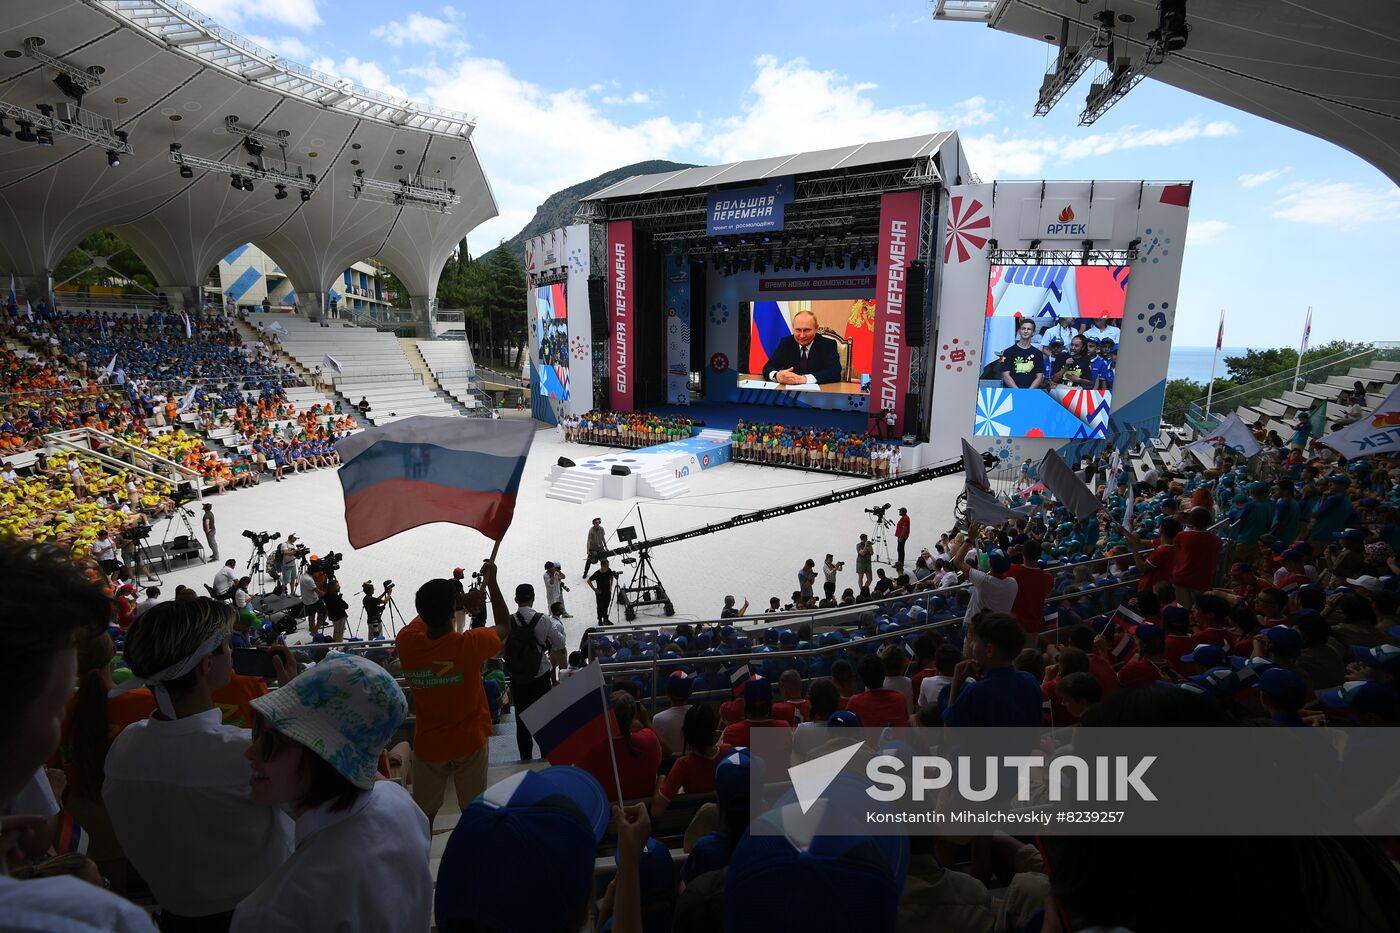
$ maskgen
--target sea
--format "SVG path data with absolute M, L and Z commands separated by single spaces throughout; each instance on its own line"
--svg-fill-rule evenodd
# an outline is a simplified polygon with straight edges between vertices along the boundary
M 1210 379 L 1213 356 L 1216 352 L 1214 346 L 1174 346 L 1171 349 L 1168 368 L 1168 380 L 1181 379 L 1189 379 L 1202 384 L 1207 383 Z M 1224 347 L 1219 352 L 1219 361 L 1216 367 L 1217 378 L 1224 378 L 1229 375 L 1224 363 L 1225 357 L 1243 355 L 1248 349 L 1241 347 Z

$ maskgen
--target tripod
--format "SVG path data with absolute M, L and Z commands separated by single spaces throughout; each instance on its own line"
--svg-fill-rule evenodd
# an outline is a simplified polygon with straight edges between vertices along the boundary
M 177 514 L 181 519 L 190 543 L 197 552 L 202 549 L 195 535 L 191 520 L 192 514 L 187 507 L 177 504 L 175 511 L 171 514 L 161 542 L 161 551 L 168 561 L 169 556 L 167 546 L 173 530 Z
M 651 559 L 649 548 L 641 547 L 634 558 L 622 557 L 622 563 L 631 563 L 635 565 L 631 582 L 626 586 L 617 585 L 616 602 L 623 607 L 625 619 L 630 622 L 635 620 L 637 607 L 647 605 L 662 605 L 666 616 L 674 616 L 674 607 L 668 596 Z M 639 506 L 637 510 L 642 539 L 646 540 L 645 524 Z M 619 529 L 619 538 L 630 542 L 636 538 L 634 533 L 630 538 L 623 534 L 624 529 Z
M 266 564 L 266 545 L 254 543 L 254 550 L 245 565 L 245 575 L 253 577 L 256 581 L 259 601 L 265 600 L 266 594 L 265 568 Z
M 372 641 L 384 640 L 383 631 L 384 618 L 387 614 L 394 639 L 401 628 L 406 622 L 392 594 L 392 588 L 386 591 L 387 599 L 381 603 L 379 611 L 368 614 L 363 599 L 361 603 L 359 621 L 365 623 L 367 640 Z M 349 628 L 351 636 L 356 636 L 357 630 L 353 623 Z
M 875 529 L 871 541 L 875 548 L 875 552 L 872 556 L 872 563 L 892 564 L 888 542 L 884 531 L 894 524 L 889 520 L 878 516 L 875 520 Z
M 158 585 L 162 584 L 164 580 L 154 571 L 153 559 L 146 542 L 149 538 L 149 534 L 136 540 L 134 551 L 134 559 L 133 582 L 139 579 L 141 569 L 145 570 L 148 581 L 153 581 Z

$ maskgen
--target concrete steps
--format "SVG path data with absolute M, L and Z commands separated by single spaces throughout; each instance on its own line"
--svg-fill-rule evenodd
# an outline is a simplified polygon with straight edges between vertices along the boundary
M 602 498 L 603 476 L 579 470 L 569 469 L 562 472 L 558 479 L 552 482 L 546 495 L 551 498 L 578 504 Z
M 673 470 L 660 467 L 654 467 L 638 473 L 638 494 L 659 499 L 668 499 L 687 494 L 689 490 L 687 483 L 676 476 Z

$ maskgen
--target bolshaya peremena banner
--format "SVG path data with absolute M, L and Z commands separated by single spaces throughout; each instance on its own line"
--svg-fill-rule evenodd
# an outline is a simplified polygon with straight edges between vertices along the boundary
M 825 835 L 862 836 L 925 833 L 965 835 L 1013 834 L 1218 835 L 1350 835 L 1391 836 L 1400 834 L 1400 746 L 1390 729 L 1372 726 L 1319 727 L 1261 724 L 1221 727 L 919 728 L 815 728 L 807 735 L 787 729 L 752 729 L 749 755 L 765 764 L 751 770 L 751 799 L 814 823 L 813 830 Z M 1227 775 L 1229 787 L 1249 788 L 1249 806 L 1241 806 L 1239 794 L 1218 792 Z
M 794 185 L 792 177 L 780 177 L 767 180 L 763 185 L 739 189 L 729 189 L 710 193 L 707 198 L 707 234 L 713 236 L 782 230 L 784 225 L 784 207 L 794 199 Z

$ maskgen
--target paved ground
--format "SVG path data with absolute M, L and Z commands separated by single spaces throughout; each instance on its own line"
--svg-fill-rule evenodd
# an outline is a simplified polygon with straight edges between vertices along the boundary
M 728 464 L 690 478 L 691 494 L 668 501 L 603 499 L 580 506 L 546 498 L 548 469 L 562 454 L 575 458 L 604 450 L 593 446 L 564 444 L 549 429 L 538 433 L 527 464 L 513 524 L 498 553 L 501 581 L 508 598 L 516 582 L 531 581 L 543 599 L 542 574 L 545 560 L 562 562 L 573 590 L 565 596 L 574 618 L 565 621 L 571 645 L 594 620 L 593 595 L 577 577 L 583 568 L 585 536 L 592 517 L 600 515 L 613 543 L 618 525 L 639 525 L 639 514 L 651 536 L 694 528 L 739 514 L 859 485 L 860 480 L 747 464 Z M 914 530 L 909 551 L 910 563 L 921 546 L 930 546 L 949 524 L 961 476 L 933 480 L 886 496 L 856 499 L 666 546 L 655 551 L 652 559 L 676 607 L 676 620 L 717 617 L 726 592 L 752 601 L 752 612 L 760 612 L 770 595 L 786 599 L 796 587 L 796 573 L 807 556 L 820 563 L 829 550 L 848 563 L 837 586 L 854 585 L 854 547 L 859 534 L 875 527 L 865 508 L 885 502 L 909 508 Z M 474 569 L 490 552 L 492 543 L 473 530 L 443 523 L 421 527 L 358 551 L 349 549 L 340 486 L 334 471 L 326 469 L 210 498 L 219 526 L 220 556 L 246 562 L 252 551 L 242 530 L 295 533 L 317 554 L 345 551 L 340 577 L 348 596 L 365 580 L 396 580 L 402 614 L 413 618 L 412 593 L 426 578 L 449 575 L 455 565 Z M 166 575 L 163 590 L 168 597 L 180 583 L 200 589 L 212 579 L 218 564 L 182 568 Z M 165 534 L 165 522 L 157 524 L 153 541 Z M 359 613 L 352 599 L 352 623 Z

